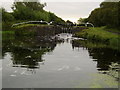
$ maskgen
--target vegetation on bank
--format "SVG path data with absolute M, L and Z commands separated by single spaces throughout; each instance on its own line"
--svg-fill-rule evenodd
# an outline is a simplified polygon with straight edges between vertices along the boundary
M 57 16 L 53 13 L 45 11 L 44 8 L 46 5 L 46 3 L 43 4 L 36 0 L 36 2 L 28 2 L 30 1 L 26 2 L 22 1 L 24 2 L 15 2 L 14 3 L 12 7 L 13 12 L 7 12 L 4 8 L 0 9 L 0 13 L 2 10 L 2 23 L 3 37 L 9 38 L 7 37 L 11 35 L 15 36 L 13 35 L 15 34 L 20 35 L 35 35 L 35 34 L 34 30 L 28 30 L 29 27 L 37 26 L 39 25 L 44 26 L 46 25 L 36 24 L 28 24 L 20 25 L 15 27 L 11 27 L 12 25 L 13 24 L 28 21 L 35 21 L 35 20 L 39 21 L 41 20 L 49 22 L 53 21 L 53 22 L 58 24 L 61 23 L 66 23 L 66 22 Z M 80 19 L 79 22 L 88 22 L 92 23 L 96 26 L 101 26 L 112 27 L 109 29 L 104 28 L 106 27 L 99 27 L 91 28 L 84 30 L 81 31 L 83 32 L 76 33 L 76 36 L 88 39 L 89 41 L 96 42 L 104 43 L 104 44 L 116 47 L 118 47 L 120 39 L 117 34 L 115 34 L 120 32 L 120 30 L 118 29 L 112 29 L 115 28 L 119 28 L 120 24 L 118 18 L 119 18 L 118 13 L 119 8 L 120 10 L 120 2 L 103 2 L 100 4 L 100 8 L 98 8 L 92 11 L 88 18 L 84 19 Z M 67 21 L 68 23 L 72 23 L 73 22 Z M 112 32 L 116 32 L 116 33 L 112 33 Z M 15 29 L 17 30 L 14 30 Z
M 97 8 L 91 12 L 90 16 L 88 18 L 89 22 L 93 23 L 95 26 L 107 26 L 113 28 L 120 27 L 120 23 L 119 18 L 120 18 L 119 14 L 120 10 L 119 12 L 120 8 L 120 2 L 119 1 L 117 2 L 106 2 L 106 0 L 105 1 L 101 3 L 99 8 Z
M 88 22 L 93 24 L 95 27 L 96 28 L 91 28 L 84 30 L 80 31 L 82 32 L 76 33 L 76 36 L 87 39 L 87 41 L 76 40 L 75 42 L 79 42 L 77 43 L 82 44 L 88 47 L 108 47 L 116 49 L 119 49 L 120 50 L 119 46 L 120 44 L 120 36 L 119 38 L 120 32 L 120 14 L 119 16 L 120 10 L 120 1 L 118 0 L 118 2 L 110 2 L 106 0 L 105 1 L 101 3 L 99 8 L 95 8 L 91 13 L 88 18 L 80 18 L 78 21 L 79 24 L 83 24 Z M 97 43 L 92 43 L 95 42 Z M 97 44 L 98 43 L 100 44 Z
M 14 37 L 15 35 L 15 31 L 0 31 L 0 35 L 2 35 L 2 40 L 10 40 L 16 38 Z
M 43 26 L 48 27 L 52 26 L 51 24 L 50 26 L 43 24 L 22 24 L 24 25 L 19 25 L 12 28 L 18 29 L 28 27 L 33 27 L 38 26 L 45 27 Z
M 117 2 L 109 2 L 109 0 L 103 0 L 105 1 L 101 3 L 99 8 L 95 8 L 90 14 L 88 18 L 80 18 L 78 21 L 79 25 L 80 24 L 88 22 L 91 23 L 96 27 L 106 26 L 110 28 L 118 28 L 118 29 L 120 33 L 120 14 L 119 16 L 120 10 L 120 1 L 118 0 L 115 1 Z
M 105 27 L 98 27 L 94 28 L 91 28 L 83 30 L 82 31 L 75 34 L 75 36 L 86 39 L 89 41 L 94 42 L 102 43 L 108 45 L 117 49 L 119 49 L 120 41 L 120 39 L 119 34 L 115 34 L 111 32 L 108 32 Z
M 11 8 L 12 8 L 12 12 L 7 12 L 4 8 L 0 8 L 0 14 L 2 11 L 2 27 L 3 25 L 2 29 L 3 28 L 2 30 L 7 30 L 8 27 L 11 28 L 12 24 L 24 22 L 29 21 L 42 21 L 40 20 L 44 21 L 51 22 L 51 21 L 55 23 L 65 23 L 65 21 L 61 18 L 55 15 L 54 13 L 50 12 L 44 10 L 44 8 L 46 5 L 46 3 L 41 3 L 37 0 L 34 1 L 36 2 L 30 2 L 30 0 L 27 0 L 27 2 L 24 0 L 22 1 L 24 2 L 22 2 L 18 0 L 16 1 L 18 2 L 14 1 L 14 2 Z

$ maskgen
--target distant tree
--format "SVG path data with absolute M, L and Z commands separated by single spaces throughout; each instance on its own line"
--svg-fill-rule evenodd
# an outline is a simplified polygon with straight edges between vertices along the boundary
M 74 23 L 72 21 L 68 20 L 67 19 L 66 23 Z
M 78 22 L 77 20 L 78 24 L 88 23 L 86 22 L 88 22 L 88 18 L 79 18 Z

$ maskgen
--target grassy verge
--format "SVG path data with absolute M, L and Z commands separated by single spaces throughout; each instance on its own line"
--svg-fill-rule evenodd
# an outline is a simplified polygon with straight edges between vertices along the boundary
M 0 35 L 2 35 L 2 40 L 7 40 L 14 39 L 15 33 L 15 31 L 0 31 Z
M 5 35 L 12 35 L 16 32 L 12 31 L 0 31 L 0 34 Z
M 108 45 L 117 49 L 120 49 L 118 48 L 120 44 L 120 39 L 119 35 L 111 32 L 108 32 L 105 27 L 98 27 L 96 28 L 91 28 L 83 30 L 80 32 L 76 33 L 76 36 L 87 39 L 89 41 L 102 43 Z
M 120 35 L 120 29 L 116 28 L 112 28 L 104 27 L 103 26 L 104 30 L 115 33 L 119 33 Z
M 12 28 L 20 29 L 19 28 L 29 27 L 36 26 L 42 26 L 40 27 L 44 26 L 48 26 L 50 25 L 38 24 L 22 24 L 24 25 L 19 25 Z M 51 24 L 50 26 L 52 26 Z

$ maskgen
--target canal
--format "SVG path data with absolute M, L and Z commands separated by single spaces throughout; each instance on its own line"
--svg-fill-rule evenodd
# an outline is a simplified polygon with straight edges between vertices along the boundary
M 119 58 L 119 51 L 108 48 L 88 48 L 82 45 L 78 45 L 73 42 L 74 40 L 79 39 L 84 41 L 84 40 L 80 38 L 72 37 L 72 34 L 66 33 L 58 33 L 60 34 L 52 35 L 39 35 L 35 37 L 27 36 L 19 37 L 15 37 L 3 40 L 3 49 L 2 54 L 3 58 L 2 60 L 3 64 L 3 68 L 2 83 L 3 88 L 118 88 L 118 82 L 115 78 L 110 75 L 106 73 L 101 73 L 101 71 L 105 70 L 106 72 L 109 68 L 109 65 L 111 65 L 111 63 L 117 63 Z

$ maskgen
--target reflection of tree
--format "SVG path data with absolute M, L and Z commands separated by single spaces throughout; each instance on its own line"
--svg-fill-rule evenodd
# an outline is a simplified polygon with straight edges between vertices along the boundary
M 87 44 L 85 42 L 81 41 L 78 42 L 78 40 L 74 40 L 72 41 L 72 45 L 73 51 L 77 46 L 78 49 L 82 47 L 83 49 L 86 48 L 88 48 L 83 44 Z
M 27 71 L 31 71 L 32 73 L 36 73 L 35 69 L 40 67 L 41 63 L 43 66 L 44 62 L 44 59 L 43 61 L 42 56 L 44 53 L 53 51 L 56 46 L 57 43 L 61 43 L 63 41 L 59 39 L 54 35 L 59 33 L 59 30 L 55 32 L 56 31 L 52 29 L 54 28 L 49 28 L 49 31 L 48 28 L 44 27 L 40 29 L 38 31 L 36 26 L 36 29 L 34 33 L 35 33 L 35 35 L 32 34 L 28 35 L 24 34 L 27 33 L 32 33 L 34 32 L 28 31 L 30 32 L 22 30 L 19 31 L 17 30 L 15 35 L 13 39 L 9 39 L 3 40 L 2 46 L 3 52 L 2 50 L 3 56 L 3 58 L 6 52 L 11 52 L 12 54 L 12 59 L 11 59 L 13 62 L 13 67 L 18 67 L 27 68 Z
M 88 49 L 89 55 L 92 56 L 93 59 L 97 59 L 97 68 L 100 68 L 100 70 L 108 70 L 109 66 L 111 63 L 112 62 L 118 62 L 118 61 L 120 58 L 119 56 L 120 52 L 116 51 L 118 50 L 113 50 L 109 48 L 93 48 L 95 49 L 91 48 L 93 49 Z
M 42 57 L 42 53 L 43 55 L 45 51 L 43 50 L 39 50 L 35 51 L 37 50 L 32 50 L 31 48 L 31 50 L 23 48 L 15 47 L 13 51 L 12 50 L 13 56 L 12 55 L 13 59 L 12 58 L 13 62 L 14 66 L 19 65 L 21 65 L 21 67 L 34 68 L 39 68 L 39 63 L 37 62 L 43 62 Z
M 17 37 L 16 35 L 15 39 L 11 40 L 7 40 L 3 41 L 3 48 L 2 46 L 3 52 L 3 57 L 6 52 L 11 52 L 12 54 L 13 67 L 19 67 L 19 66 L 24 68 L 28 68 L 28 70 L 33 71 L 33 69 L 41 67 L 40 66 L 40 64 L 44 64 L 42 57 L 43 54 L 47 52 L 53 51 L 58 41 L 60 44 L 60 40 L 59 42 L 56 38 L 51 38 L 53 37 L 48 34 L 47 35 L 46 34 L 42 35 L 38 36 L 38 35 L 33 37 L 31 36 L 27 36 Z
M 116 50 L 111 49 L 106 47 L 107 46 L 103 44 L 103 45 L 99 43 L 94 43 L 81 40 L 80 42 L 80 40 L 78 41 L 79 40 L 74 41 L 76 40 L 72 41 L 72 45 L 73 49 L 77 47 L 78 48 L 84 47 L 83 48 L 83 49 L 86 48 L 88 48 L 89 56 L 91 56 L 96 62 L 97 60 L 97 68 L 99 68 L 99 70 L 108 70 L 109 66 L 111 63 L 112 62 L 118 62 L 118 61 L 120 58 L 119 56 L 120 52 Z

